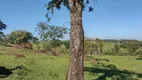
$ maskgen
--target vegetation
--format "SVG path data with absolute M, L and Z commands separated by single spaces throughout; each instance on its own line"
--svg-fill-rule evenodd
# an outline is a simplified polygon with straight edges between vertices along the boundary
M 90 0 L 50 0 L 45 6 L 47 9 L 47 14 L 46 16 L 49 22 L 52 16 L 51 17 L 50 12 L 53 16 L 55 9 L 60 9 L 63 5 L 69 10 L 70 14 L 70 40 L 62 40 L 67 33 L 68 35 L 68 28 L 61 26 L 50 25 L 46 22 L 40 22 L 37 24 L 36 31 L 40 37 L 33 36 L 32 33 L 25 30 L 15 30 L 8 34 L 2 33 L 3 29 L 6 29 L 7 25 L 0 20 L 0 80 L 57 80 L 95 80 L 142 80 L 142 62 L 141 64 L 142 56 L 142 41 L 122 39 L 118 40 L 114 39 L 106 39 L 102 40 L 98 38 L 95 39 L 91 38 L 84 37 L 84 32 L 83 28 L 82 21 L 83 10 L 87 8 L 91 11 L 93 11 L 93 8 L 89 6 Z
M 0 20 L 0 34 L 2 34 L 1 30 L 2 31 L 4 29 L 6 29 L 7 25 L 5 24 Z
M 65 77 L 68 65 L 68 55 L 63 55 L 57 56 L 55 57 L 50 55 L 44 54 L 36 54 L 31 51 L 20 50 L 15 48 L 7 47 L 0 46 L 0 47 L 4 49 L 5 50 L 1 51 L 0 58 L 0 79 L 3 80 L 45 80 L 45 79 L 50 80 L 63 80 Z M 96 56 L 90 56 L 86 57 L 85 62 L 85 80 L 108 80 L 117 80 L 115 79 L 122 80 L 141 80 L 142 78 L 142 71 L 141 69 L 142 65 L 141 60 L 137 60 L 136 57 L 132 57 L 131 59 L 127 56 L 100 56 L 94 55 Z M 16 57 L 19 53 L 24 55 L 26 57 L 20 57 L 18 58 Z M 9 54 L 9 52 L 13 52 L 17 54 Z M 11 49 L 13 51 L 8 51 Z M 34 77 L 37 76 L 39 77 Z
M 68 28 L 59 26 L 49 25 L 48 24 L 43 22 L 39 22 L 38 25 L 38 27 L 36 27 L 36 31 L 37 31 L 39 35 L 42 40 L 58 40 L 64 37 L 64 35 L 68 33 Z
M 32 40 L 32 33 L 28 32 L 24 30 L 14 30 L 16 31 L 12 31 L 8 36 L 8 41 L 12 44 L 20 44 L 30 42 L 28 41 Z
M 47 16 L 49 22 L 51 18 L 51 16 L 49 16 L 50 12 L 53 16 L 55 8 L 56 9 L 60 9 L 63 5 L 64 6 L 68 9 L 69 9 L 70 15 L 70 28 L 71 26 L 70 31 L 70 53 L 69 66 L 66 78 L 66 80 L 84 80 L 84 72 L 83 74 L 84 67 L 83 69 L 84 65 L 83 59 L 84 55 L 84 32 L 82 24 L 82 14 L 83 14 L 82 12 L 86 7 L 89 9 L 89 12 L 94 10 L 93 9 L 92 7 L 87 7 L 88 6 L 90 2 L 90 0 L 85 0 L 87 1 L 81 0 L 77 0 L 79 1 L 73 0 L 51 0 L 46 6 L 47 7 L 47 11 L 48 11 L 46 16 Z
M 64 37 L 64 35 L 68 33 L 68 28 L 59 26 L 49 25 L 48 24 L 43 22 L 39 22 L 38 24 L 38 28 L 37 26 L 36 30 L 38 33 L 42 41 L 42 45 L 43 49 L 46 53 L 48 52 L 52 54 L 57 55 L 58 52 L 55 51 L 57 47 L 61 46 L 62 42 L 59 40 Z M 66 47 L 67 45 L 68 44 L 63 43 L 64 44 L 65 44 Z
M 33 44 L 39 44 L 39 39 L 36 37 L 32 37 L 32 40 Z

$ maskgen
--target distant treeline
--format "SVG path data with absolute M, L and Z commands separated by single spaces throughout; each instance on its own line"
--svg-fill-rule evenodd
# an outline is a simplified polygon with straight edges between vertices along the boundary
M 132 39 L 100 39 L 104 42 L 140 42 L 138 41 L 142 42 L 140 40 Z M 89 41 L 93 41 L 97 39 L 95 38 L 91 38 L 85 37 L 85 40 Z
M 102 39 L 103 42 L 139 42 L 139 40 L 133 39 Z

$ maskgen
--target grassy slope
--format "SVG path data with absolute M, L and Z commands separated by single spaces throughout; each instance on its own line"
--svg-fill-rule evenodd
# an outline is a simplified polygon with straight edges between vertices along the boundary
M 23 67 L 20 69 L 18 68 L 14 70 L 12 70 L 13 74 L 8 77 L 4 78 L 0 78 L 0 80 L 63 80 L 65 79 L 68 63 L 68 55 L 61 56 L 55 57 L 43 54 L 34 54 L 30 52 L 21 50 L 12 51 L 18 53 L 25 53 L 23 54 L 27 57 L 23 58 L 18 58 L 20 59 L 15 58 L 15 55 L 2 55 L 7 53 L 7 51 L 11 48 L 5 48 L 5 50 L 0 51 L 1 52 L 0 59 L 0 66 L 4 66 L 8 69 L 16 68 L 18 66 Z M 95 64 L 94 64 L 89 61 L 85 61 L 85 80 L 110 80 L 114 75 L 122 77 L 120 80 L 130 80 L 130 79 L 129 78 L 127 79 L 126 77 L 131 77 L 137 78 L 138 73 L 141 73 L 142 73 L 142 60 L 136 60 L 135 57 L 130 57 L 132 58 L 125 56 L 126 57 L 116 56 L 93 56 L 97 59 L 107 59 L 110 61 L 108 62 L 104 61 L 106 60 L 101 60 L 97 62 L 99 63 L 103 63 L 101 64 L 106 65 L 112 64 L 116 66 L 118 68 L 116 69 L 111 69 L 104 67 L 101 66 L 103 65 Z M 135 67 L 135 72 L 138 72 L 136 73 L 133 73 L 129 72 L 129 71 L 133 71 L 134 65 Z M 128 71 L 124 71 L 122 70 L 127 69 Z M 139 80 L 141 80 L 142 78 L 139 78 Z M 1 76 L 1 72 L 0 70 L 0 74 Z M 135 79 L 131 79 L 132 80 L 136 80 Z M 122 74 L 124 75 L 121 75 Z M 133 76 L 130 76 L 131 75 Z

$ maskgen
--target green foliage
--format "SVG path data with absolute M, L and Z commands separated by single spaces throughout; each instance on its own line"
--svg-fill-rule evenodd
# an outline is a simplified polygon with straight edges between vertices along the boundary
M 0 34 L 2 34 L 1 30 L 2 31 L 4 29 L 6 29 L 7 25 L 5 24 L 0 20 Z
M 32 40 L 33 44 L 39 44 L 39 39 L 36 37 L 32 37 Z
M 68 28 L 63 27 L 59 26 L 55 26 L 53 25 L 51 26 L 46 23 L 42 22 L 39 22 L 38 24 L 38 28 L 37 26 L 36 30 L 38 33 L 40 37 L 43 41 L 42 44 L 43 50 L 47 52 L 53 53 L 57 52 L 56 51 L 52 49 L 55 48 L 61 45 L 62 44 L 64 44 L 67 48 L 69 46 L 68 42 L 64 42 L 62 43 L 59 39 L 63 38 L 65 34 L 69 33 L 68 32 Z
M 119 53 L 120 49 L 120 46 L 116 43 L 114 46 L 114 51 L 115 53 Z
M 39 22 L 37 26 L 39 27 L 36 27 L 36 31 L 37 31 L 41 39 L 46 40 L 58 40 L 64 37 L 64 35 L 68 33 L 68 28 L 63 27 L 59 26 L 57 26 L 51 25 L 53 26 L 46 24 L 48 23 L 40 22 Z
M 78 3 L 79 5 L 82 5 L 82 10 L 84 10 L 85 8 L 87 8 L 89 12 L 93 11 L 93 7 L 90 6 L 89 4 L 90 4 L 91 0 L 86 0 L 85 2 L 84 0 L 76 1 L 76 0 L 73 0 L 73 2 L 70 1 L 70 0 L 51 0 L 47 4 L 45 4 L 45 7 L 47 7 L 47 13 L 46 16 L 49 22 L 51 20 L 51 15 L 53 16 L 54 12 L 55 9 L 58 9 L 59 10 L 61 7 L 63 7 L 63 6 L 70 10 L 71 5 L 73 5 L 76 6 L 77 4 L 76 3 Z M 95 4 L 97 2 L 97 0 L 93 0 L 92 3 L 94 3 Z M 52 14 L 50 15 L 50 14 Z M 69 3 L 70 2 L 70 3 Z
M 57 47 L 61 45 L 61 41 L 57 40 L 52 40 L 48 41 L 44 41 L 42 42 L 42 46 L 44 51 L 52 53 L 53 50 L 52 49 Z
M 12 31 L 8 36 L 8 39 L 11 44 L 18 44 L 25 43 L 30 42 L 28 41 L 32 39 L 32 33 L 28 32 L 24 30 L 14 30 L 16 31 Z
M 6 36 L 4 34 L 0 34 L 0 45 L 7 46 L 8 41 L 6 40 Z
M 116 55 L 116 53 L 112 50 L 106 50 L 108 51 L 104 51 L 103 54 L 106 55 Z
M 70 47 L 70 41 L 68 40 L 66 40 L 61 42 L 63 43 L 61 44 L 65 45 L 66 49 L 69 49 Z
M 130 55 L 134 55 L 139 48 L 140 46 L 139 42 L 134 41 L 136 42 L 133 41 L 131 42 L 123 42 L 121 43 L 121 47 L 127 49 L 128 50 Z
M 137 55 L 142 57 L 142 50 L 140 50 L 136 52 L 136 56 Z
M 100 53 L 103 53 L 103 49 L 102 51 L 104 45 L 102 40 L 98 38 L 96 38 L 96 41 L 100 49 Z
M 86 38 L 85 43 L 84 41 L 84 46 L 85 50 L 84 48 L 85 53 L 94 54 L 99 54 L 103 53 L 103 45 L 104 47 L 103 41 L 102 41 L 98 38 L 96 38 L 96 40 L 91 39 L 93 40 L 89 39 Z
M 95 53 L 98 52 L 98 46 L 95 42 L 91 41 L 93 42 L 90 42 L 86 40 L 85 39 L 84 46 L 85 49 L 84 50 L 85 54 L 93 54 L 95 51 Z
M 51 51 L 53 45 L 49 42 L 45 41 L 43 42 L 42 43 L 43 50 L 47 52 L 48 51 L 52 52 Z
M 65 78 L 66 73 L 68 65 L 68 55 L 65 54 L 65 55 L 55 57 L 53 56 L 42 54 L 32 54 L 32 52 L 25 51 L 23 52 L 17 49 L 17 53 L 23 53 L 25 56 L 25 58 L 22 58 L 16 59 L 14 55 L 7 55 L 3 53 L 0 53 L 4 55 L 0 55 L 0 67 L 4 67 L 8 70 L 12 70 L 12 74 L 4 78 L 1 78 L 2 74 L 0 74 L 0 76 L 0 80 L 64 80 Z M 136 60 L 134 56 L 130 60 L 128 56 L 100 56 L 94 55 L 96 56 L 88 56 L 89 60 L 94 59 L 96 59 L 96 63 L 97 62 L 94 66 L 90 61 L 85 61 L 84 64 L 84 71 L 85 79 L 83 80 L 113 80 L 111 79 L 117 80 L 115 79 L 122 80 L 141 80 L 142 78 L 142 68 L 141 70 L 142 65 L 141 60 Z M 132 73 L 134 65 L 135 67 L 136 65 L 136 71 Z M 9 50 L 9 47 L 5 47 L 1 46 L 6 49 L 5 51 Z M 105 59 L 110 61 L 104 61 Z M 2 70 L 0 70 L 0 73 L 1 73 Z

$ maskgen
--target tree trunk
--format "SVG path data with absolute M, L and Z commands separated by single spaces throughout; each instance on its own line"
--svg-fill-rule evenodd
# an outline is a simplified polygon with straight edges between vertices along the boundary
M 69 5 L 70 3 L 70 19 L 71 23 L 70 24 L 71 28 L 70 33 L 70 56 L 69 65 L 68 72 L 66 78 L 66 80 L 84 80 L 84 33 L 82 25 L 82 4 L 79 3 L 79 1 L 81 2 L 83 0 L 80 0 L 77 2 L 74 4 L 73 3 L 74 0 L 70 0 Z

